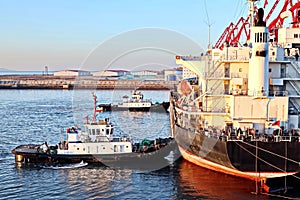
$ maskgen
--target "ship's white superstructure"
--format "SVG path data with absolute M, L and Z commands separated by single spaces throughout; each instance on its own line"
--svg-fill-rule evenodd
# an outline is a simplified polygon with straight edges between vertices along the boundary
M 273 44 L 266 43 L 256 44 L 250 42 L 249 46 L 243 47 L 224 47 L 222 51 L 213 49 L 209 50 L 207 55 L 201 57 L 201 60 L 190 60 L 177 56 L 176 63 L 193 71 L 198 74 L 198 84 L 193 86 L 193 94 L 190 96 L 200 96 L 197 100 L 193 101 L 194 107 L 197 110 L 209 113 L 223 113 L 222 120 L 216 120 L 214 122 L 205 124 L 216 125 L 215 122 L 233 122 L 235 127 L 239 127 L 240 123 L 248 126 L 252 122 L 263 123 L 264 120 L 275 121 L 281 120 L 281 125 L 288 129 L 292 129 L 297 130 L 300 126 L 300 64 L 293 58 L 287 55 L 287 51 L 283 47 Z M 266 34 L 266 27 L 254 27 L 255 29 L 252 39 L 265 40 L 269 37 Z M 266 96 L 270 98 L 257 98 Z M 186 104 L 191 104 L 191 102 L 186 102 Z M 261 56 L 265 53 L 265 57 Z

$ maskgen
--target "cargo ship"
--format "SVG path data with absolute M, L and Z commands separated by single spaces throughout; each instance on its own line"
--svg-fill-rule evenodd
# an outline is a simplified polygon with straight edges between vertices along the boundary
M 227 174 L 253 180 L 260 184 L 262 190 L 269 192 L 275 191 L 267 183 L 269 179 L 284 178 L 297 175 L 300 170 L 300 142 L 299 138 L 300 132 L 299 128 L 300 98 L 300 66 L 298 62 L 300 43 L 300 3 L 293 4 L 290 0 L 284 1 L 284 7 L 276 18 L 267 27 L 266 22 L 277 5 L 279 0 L 273 6 L 269 14 L 264 19 L 264 8 L 257 9 L 257 0 L 249 0 L 249 16 L 240 20 L 243 24 L 238 31 L 238 25 L 227 27 L 215 46 L 200 56 L 176 56 L 176 63 L 183 67 L 183 78 L 170 96 L 170 111 L 171 133 L 178 145 L 181 154 L 183 158 L 199 166 Z M 282 28 L 282 22 L 288 16 L 292 17 L 293 21 L 290 28 Z M 241 46 L 238 45 L 240 35 L 245 29 L 247 41 Z M 289 188 L 286 184 L 282 188 Z

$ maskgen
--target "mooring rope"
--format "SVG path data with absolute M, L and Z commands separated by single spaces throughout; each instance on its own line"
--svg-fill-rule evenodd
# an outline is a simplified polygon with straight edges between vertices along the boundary
M 251 155 L 255 157 L 265 163 L 278 170 L 282 172 L 287 173 L 287 172 L 280 168 L 276 166 L 261 158 L 257 156 L 256 156 L 251 152 L 244 147 L 239 144 L 235 141 L 235 143 L 239 146 L 244 150 L 250 154 Z M 291 175 L 298 179 L 300 180 L 300 177 L 298 177 L 294 175 Z
M 256 148 L 258 148 L 263 151 L 279 157 L 295 163 L 298 164 L 300 164 L 300 163 L 292 159 L 288 158 L 284 156 L 282 156 L 280 155 L 265 149 L 258 147 Z M 242 141 L 241 142 L 248 145 L 252 147 L 257 147 L 256 146 L 249 143 Z

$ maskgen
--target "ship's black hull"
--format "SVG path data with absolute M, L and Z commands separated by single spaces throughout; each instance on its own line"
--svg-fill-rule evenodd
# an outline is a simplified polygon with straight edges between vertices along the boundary
M 289 173 L 295 173 L 300 171 L 299 163 L 300 159 L 299 142 L 285 142 L 239 141 L 222 141 L 220 138 L 208 137 L 200 133 L 195 133 L 190 130 L 174 125 L 175 133 L 175 138 L 182 151 L 185 151 L 186 156 L 190 156 L 197 157 L 201 160 L 209 161 L 207 163 L 202 165 L 202 166 L 226 173 L 226 168 L 230 174 L 239 176 L 244 173 L 244 177 L 253 179 L 257 176 L 268 178 L 280 176 Z M 241 172 L 241 174 L 235 172 Z
M 108 104 L 99 104 L 98 107 L 103 110 L 102 111 L 106 112 L 117 111 L 129 111 L 134 112 L 138 111 L 145 112 L 168 112 L 169 107 L 170 103 L 168 102 L 162 102 L 164 103 L 156 104 L 152 104 L 151 107 L 119 107 L 118 105 Z

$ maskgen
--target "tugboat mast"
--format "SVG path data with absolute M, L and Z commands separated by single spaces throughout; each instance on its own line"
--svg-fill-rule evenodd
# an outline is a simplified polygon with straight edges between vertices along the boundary
M 97 109 L 96 110 L 97 106 L 97 97 L 93 91 L 92 96 L 93 94 L 94 104 L 94 109 L 92 123 L 96 123 L 96 119 L 97 113 L 96 115 Z

